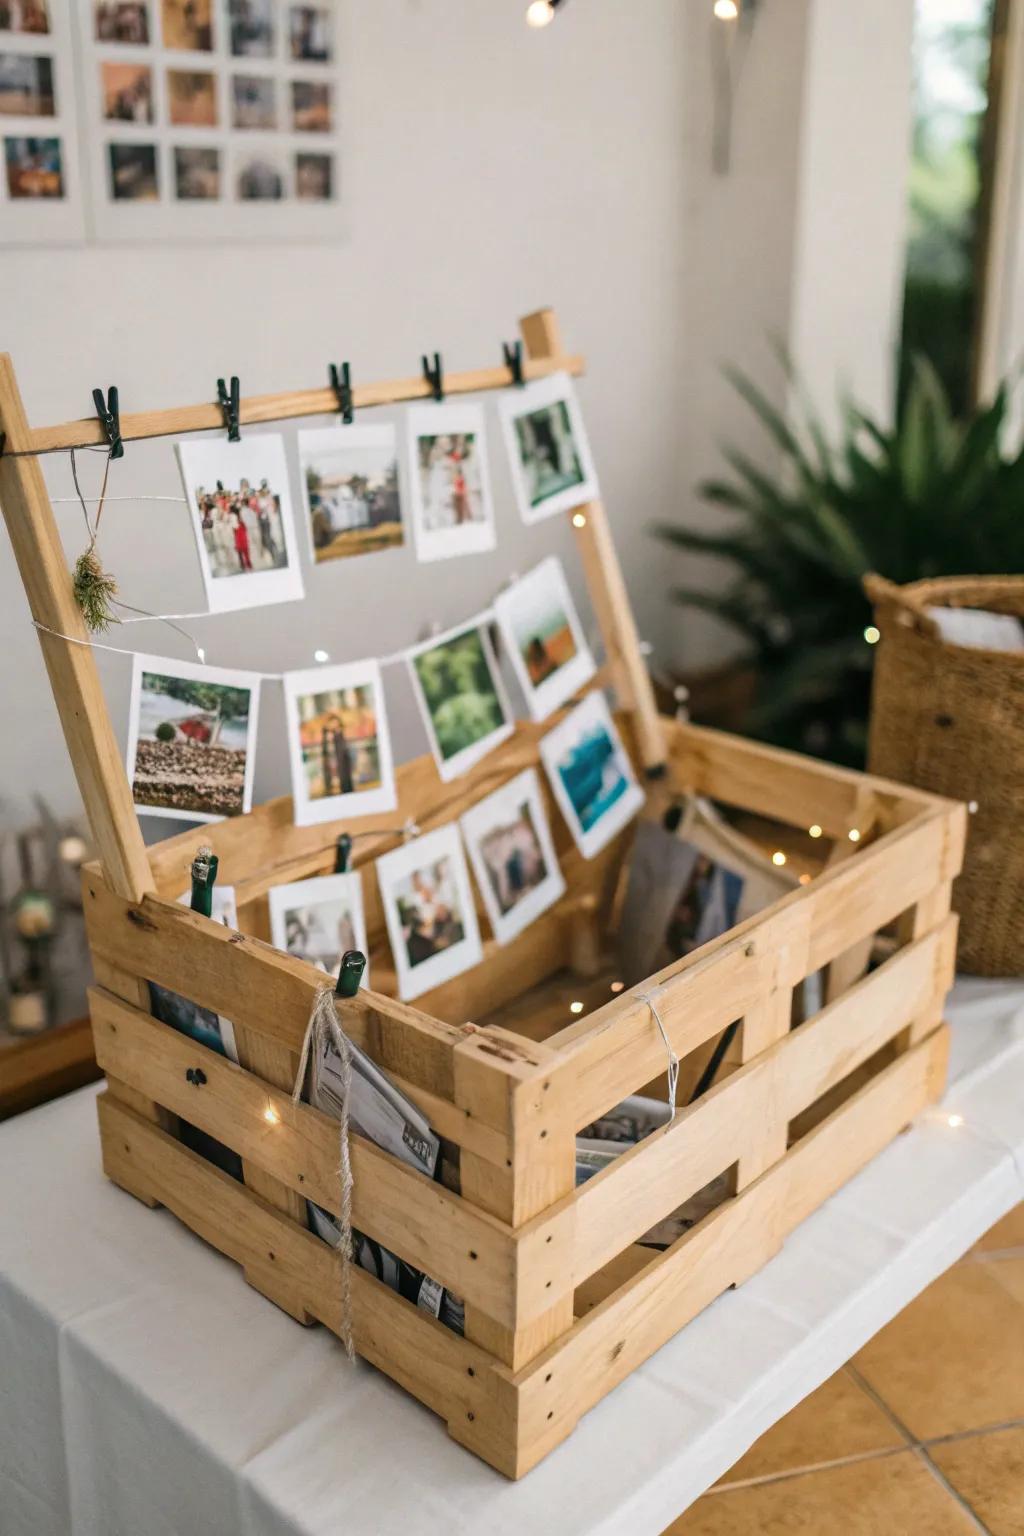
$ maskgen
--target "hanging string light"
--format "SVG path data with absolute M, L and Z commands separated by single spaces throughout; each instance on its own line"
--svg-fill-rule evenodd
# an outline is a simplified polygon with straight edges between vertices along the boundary
M 564 0 L 531 0 L 526 12 L 526 21 L 528 26 L 535 29 L 546 27 L 554 18 L 556 9 Z

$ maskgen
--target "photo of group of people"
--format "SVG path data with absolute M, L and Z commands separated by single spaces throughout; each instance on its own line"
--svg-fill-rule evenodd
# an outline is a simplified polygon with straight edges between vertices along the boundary
M 457 827 L 451 823 L 377 859 L 377 870 L 400 996 L 409 1001 L 478 963 L 483 953 L 468 874 Z
M 507 943 L 564 895 L 565 886 L 551 837 L 536 771 L 530 767 L 474 806 L 461 817 L 462 832 L 494 935 L 501 943 Z
M 297 555 L 284 446 L 279 434 L 247 435 L 242 442 L 204 441 L 178 443 L 178 456 L 186 495 L 193 512 L 202 572 L 211 611 L 231 611 L 264 603 L 300 599 L 304 593 Z
M 389 733 L 379 669 L 373 660 L 285 674 L 285 704 L 293 786 L 295 825 L 308 825 L 349 815 L 359 816 L 394 809 L 396 797 Z
M 312 559 L 318 564 L 402 546 L 404 538 L 395 427 L 389 425 L 373 426 L 356 425 L 299 431 L 298 437 L 299 466 L 306 507 L 306 523 Z

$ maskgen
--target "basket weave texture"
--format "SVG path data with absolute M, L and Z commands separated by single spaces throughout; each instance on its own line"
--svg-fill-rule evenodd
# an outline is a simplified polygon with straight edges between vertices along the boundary
M 870 574 L 863 585 L 874 606 L 881 638 L 876 651 L 869 747 L 869 771 L 978 806 L 970 824 L 964 869 L 954 888 L 954 905 L 961 918 L 958 969 L 979 975 L 1000 976 L 1024 974 L 1024 655 L 969 648 L 944 641 L 926 609 L 937 606 L 968 607 L 1024 617 L 1024 577 L 964 577 L 927 580 L 899 587 Z

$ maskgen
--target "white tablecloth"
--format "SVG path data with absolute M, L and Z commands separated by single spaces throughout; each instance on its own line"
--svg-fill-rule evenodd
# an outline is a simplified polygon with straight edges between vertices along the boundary
M 656 1536 L 770 1425 L 828 1376 L 1024 1194 L 1024 984 L 960 982 L 955 993 L 952 1081 L 944 1113 L 931 1112 L 802 1226 L 772 1263 L 738 1291 L 725 1294 L 584 1418 L 572 1437 L 518 1485 L 506 1481 L 448 1439 L 442 1422 L 369 1366 L 348 1366 L 336 1341 L 323 1329 L 303 1330 L 246 1286 L 237 1267 L 204 1245 L 165 1212 L 149 1212 L 101 1176 L 92 1088 L 0 1126 L 0 1531 L 3 1536 L 323 1536 L 399 1533 L 404 1536 L 520 1536 L 557 1530 L 560 1536 Z M 962 1128 L 947 1124 L 952 1111 L 965 1117 Z

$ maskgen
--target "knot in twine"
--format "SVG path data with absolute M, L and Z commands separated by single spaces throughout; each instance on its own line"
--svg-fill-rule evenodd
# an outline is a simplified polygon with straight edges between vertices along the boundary
M 340 1336 L 349 1360 L 354 1360 L 351 1265 L 352 1261 L 352 1206 L 353 1184 L 349 1138 L 349 1107 L 352 1077 L 352 1055 L 349 1043 L 339 1024 L 332 986 L 323 986 L 317 992 L 304 1036 L 297 1076 L 292 1095 L 293 1102 L 300 1102 L 310 1062 L 311 1098 L 315 1095 L 316 1065 L 322 1058 L 329 1043 L 339 1057 L 342 1094 L 339 1121 L 339 1226 Z

